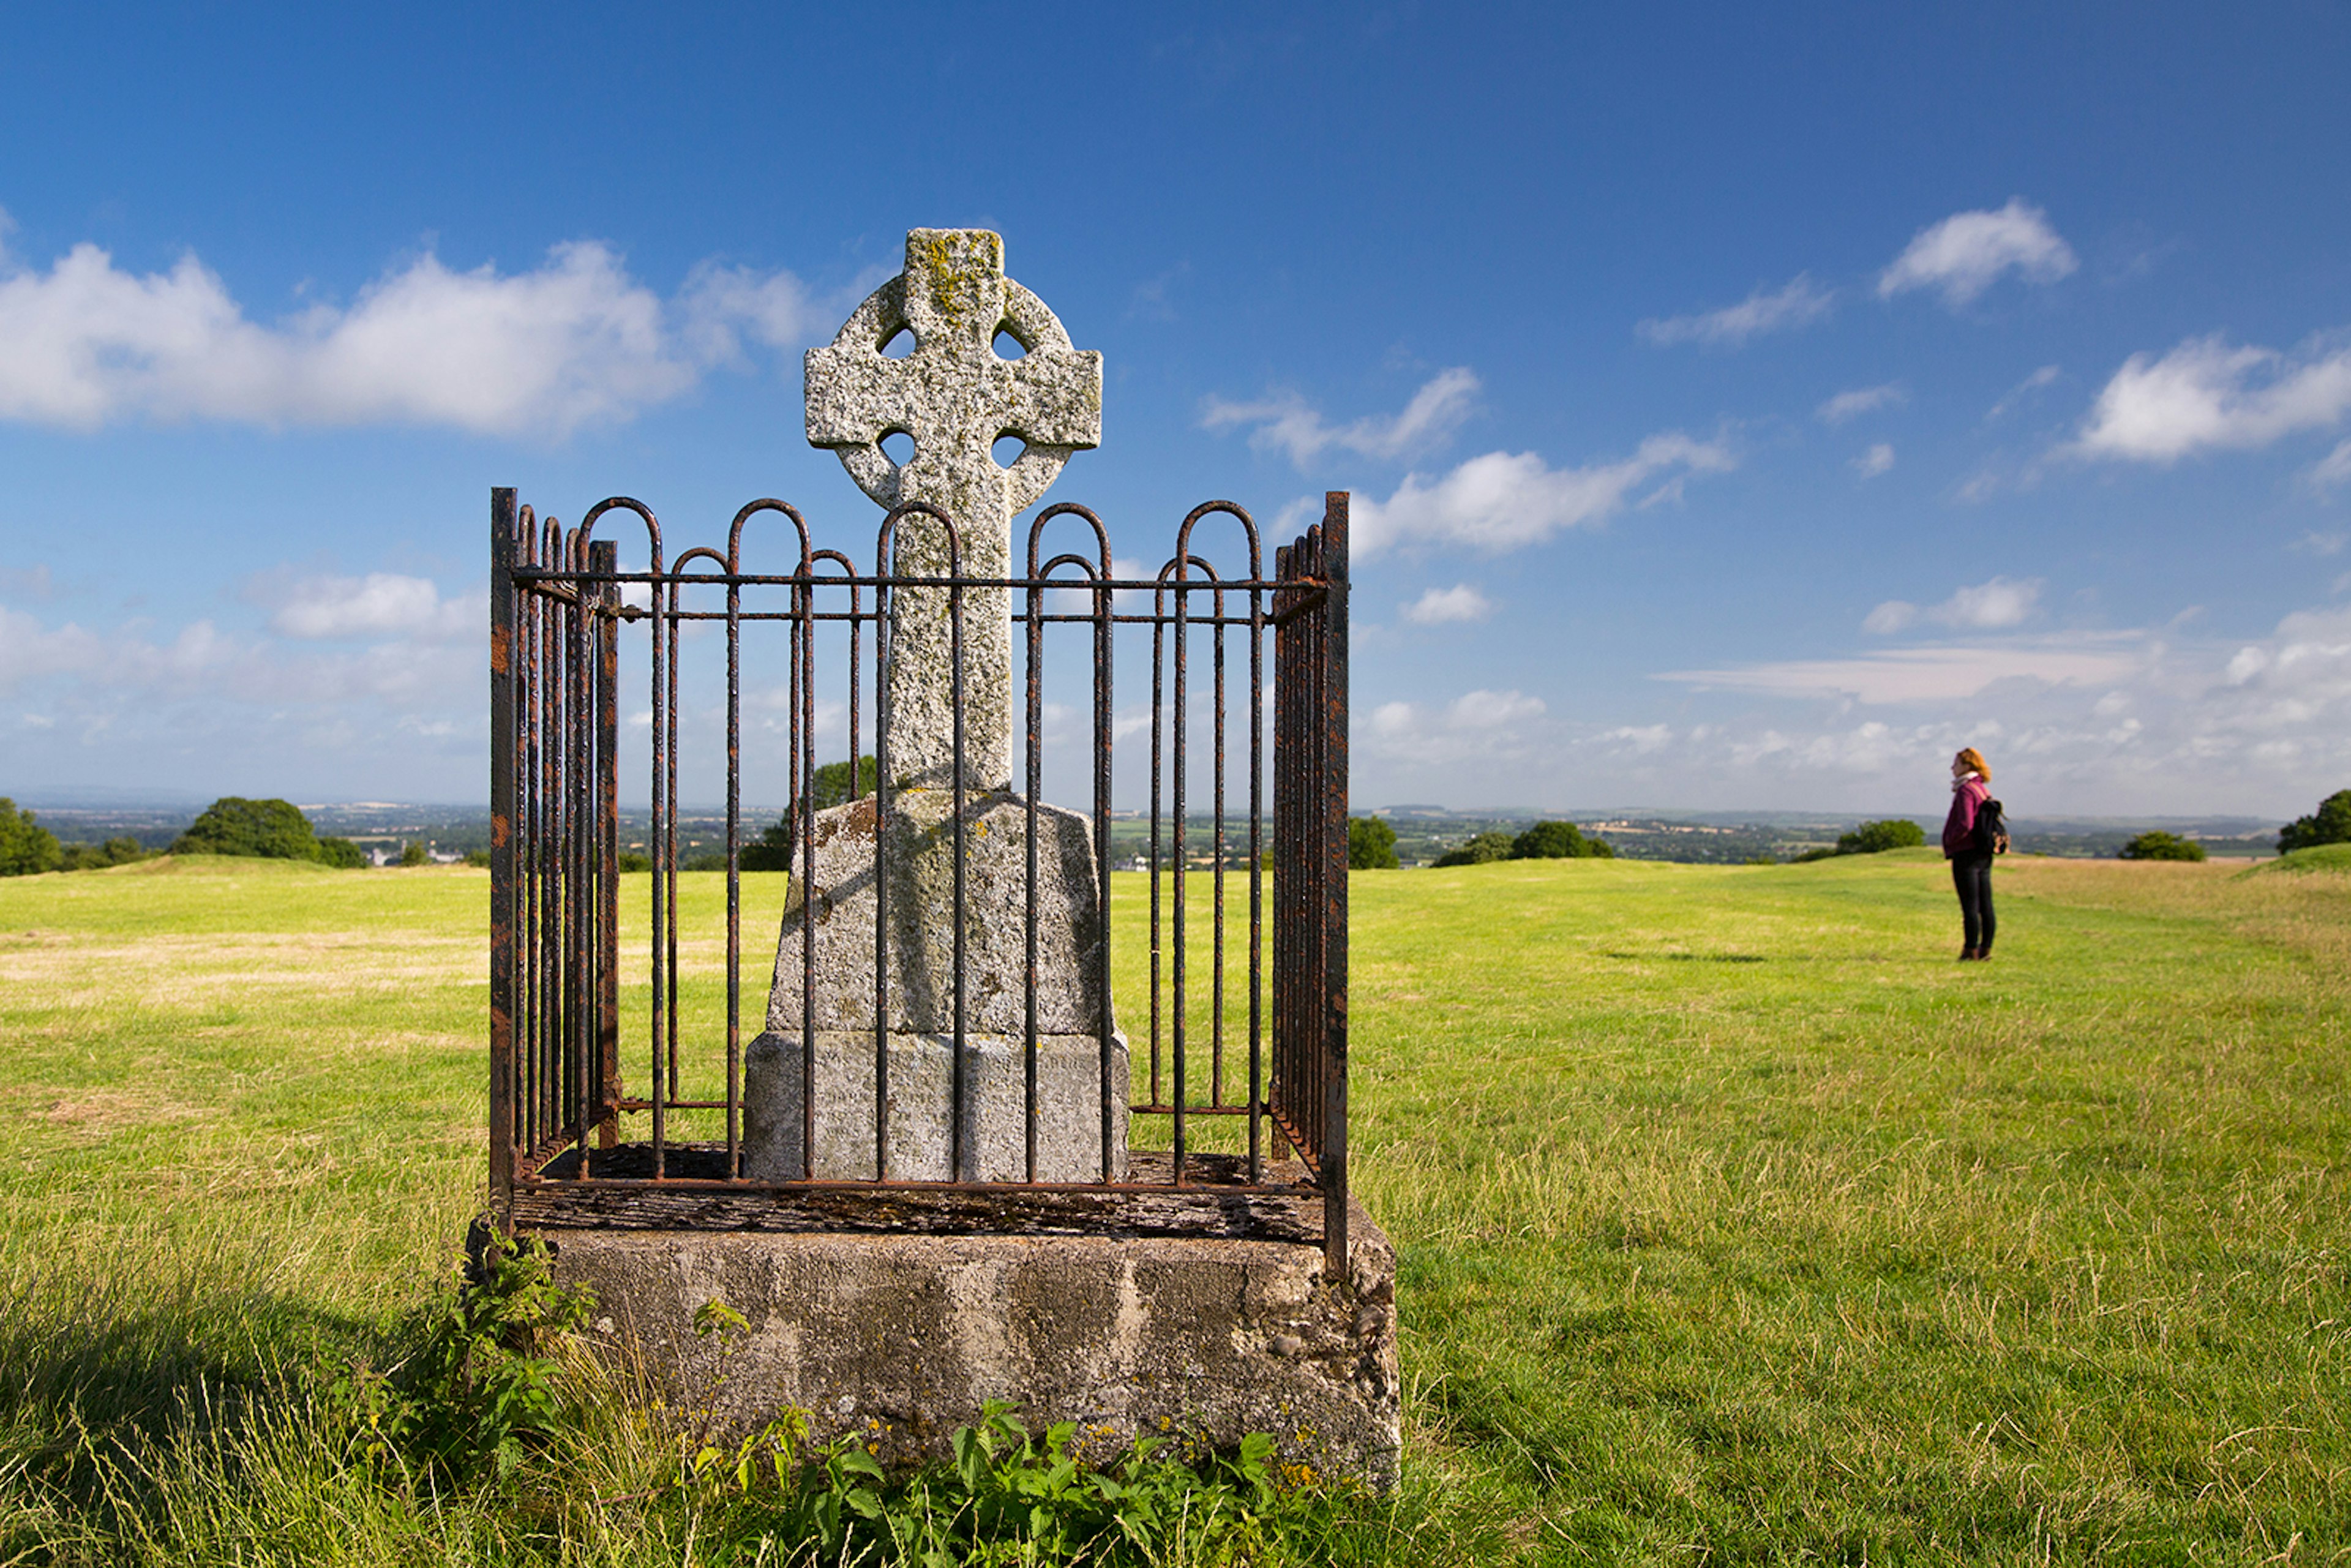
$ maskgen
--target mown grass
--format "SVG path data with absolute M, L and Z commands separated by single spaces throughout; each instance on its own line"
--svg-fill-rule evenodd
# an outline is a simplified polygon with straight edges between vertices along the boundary
M 1961 967 L 1949 883 L 1927 851 L 1792 867 L 1719 868 L 1582 861 L 1358 875 L 1353 891 L 1353 1107 L 1357 1187 L 1399 1245 L 1408 1449 L 1398 1498 L 1332 1507 L 1270 1561 L 2304 1563 L 2351 1559 L 2351 1177 L 2347 1179 L 2351 875 L 2155 863 L 2003 862 L 1999 956 Z M 481 1186 L 486 876 L 456 869 L 348 873 L 264 862 L 172 862 L 0 883 L 0 1064 L 17 1109 L 0 1134 L 0 1562 L 696 1562 L 693 1518 L 605 1507 L 622 1460 L 543 1476 L 544 1506 L 395 1485 L 347 1459 L 319 1392 L 343 1364 L 397 1346 L 404 1317 L 438 1288 Z M 716 1018 L 720 878 L 684 877 L 689 1019 Z M 1122 1023 L 1138 1034 L 1142 881 L 1119 877 Z M 746 973 L 761 974 L 781 888 L 751 878 Z

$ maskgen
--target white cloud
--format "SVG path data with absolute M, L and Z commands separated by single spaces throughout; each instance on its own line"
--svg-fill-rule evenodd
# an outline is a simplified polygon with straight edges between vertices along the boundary
M 746 267 L 705 261 L 690 271 L 677 300 L 682 336 L 689 351 L 702 363 L 737 365 L 746 362 L 742 341 L 746 335 L 766 348 L 784 350 L 805 341 L 822 330 L 822 312 L 801 280 L 788 271 L 761 274 Z
M 1873 444 L 1863 455 L 1850 460 L 1850 465 L 1864 478 L 1875 477 L 1886 472 L 1895 465 L 1895 451 L 1889 443 L 1878 443 Z
M 1921 230 L 1881 276 L 1876 288 L 1881 298 L 1924 287 L 1940 290 L 1947 306 L 1964 307 L 2011 269 L 2032 282 L 2052 283 L 2075 270 L 2079 263 L 2074 252 L 2049 225 L 2043 211 L 2013 197 L 2002 209 L 1961 212 Z
M 1416 600 L 1401 608 L 1405 619 L 1417 624 L 1435 625 L 1458 622 L 1475 622 L 1484 619 L 1494 607 L 1474 586 L 1460 584 L 1444 589 L 1430 587 Z
M 1410 758 L 1428 756 L 1503 758 L 1522 755 L 1529 742 L 1529 727 L 1547 714 L 1547 706 L 1541 698 L 1516 690 L 1477 689 L 1461 695 L 1434 713 L 1410 702 L 1395 701 L 1374 706 L 1370 716 L 1369 749 L 1387 758 Z
M 1883 408 L 1901 406 L 1907 402 L 1907 392 L 1897 383 L 1888 383 L 1841 392 L 1823 402 L 1815 412 L 1818 419 L 1832 425 L 1839 425 L 1863 414 Z
M 1325 451 L 1335 446 L 1370 458 L 1402 458 L 1437 444 L 1451 434 L 1473 410 L 1479 379 L 1465 366 L 1445 370 L 1422 386 L 1401 413 L 1391 417 L 1366 416 L 1342 427 L 1327 424 L 1318 411 L 1293 392 L 1249 403 L 1209 398 L 1203 411 L 1201 426 L 1213 431 L 1238 425 L 1255 425 L 1249 439 L 1253 448 L 1284 450 L 1297 467 L 1306 469 Z
M 256 580 L 247 596 L 276 603 L 270 627 L 284 636 L 307 640 L 407 635 L 436 641 L 487 634 L 486 596 L 445 601 L 430 580 L 379 571 L 360 578 L 322 576 L 291 579 L 277 573 Z
M 1998 576 L 1981 584 L 1959 588 L 1943 603 L 1924 609 L 1904 601 L 1889 601 L 1876 606 L 1862 624 L 1865 631 L 1878 634 L 1893 633 L 1922 620 L 1959 629 L 1994 630 L 2021 625 L 2036 610 L 2044 580 L 2012 580 Z
M 2259 448 L 2294 433 L 2335 425 L 2351 411 L 2351 348 L 2294 359 L 2259 346 L 2231 347 L 2216 335 L 2186 340 L 2158 360 L 2143 353 L 2129 358 L 2102 391 L 2071 450 L 2084 456 L 2168 464 L 2202 450 Z
M 1780 289 L 1767 293 L 1761 285 L 1741 303 L 1708 312 L 1663 319 L 1645 319 L 1636 329 L 1653 342 L 1663 345 L 1694 342 L 1738 347 L 1755 336 L 1803 328 L 1825 317 L 1833 308 L 1834 293 L 1816 287 L 1806 274 L 1801 273 Z
M 99 632 L 70 622 L 52 628 L 31 615 L 0 609 L 0 695 L 43 683 L 62 683 L 84 694 L 77 705 L 99 710 L 126 701 L 184 700 L 216 708 L 223 704 L 256 706 L 328 704 L 371 699 L 396 707 L 449 705 L 480 680 L 482 654 L 478 644 L 393 639 L 331 653 L 288 650 L 264 641 L 224 632 L 208 620 L 196 621 L 161 641 L 147 625 L 135 622 Z
M 1991 407 L 1984 416 L 1987 422 L 2000 419 L 2018 405 L 2026 396 L 2055 382 L 2061 373 L 2060 365 L 2049 364 L 2037 369 L 2021 382 Z
M 1664 749 L 1674 739 L 1674 733 L 1668 725 L 1658 724 L 1644 727 L 1620 727 L 1604 731 L 1597 739 L 1616 742 L 1630 748 L 1635 754 L 1646 756 Z
M 1677 671 L 1660 678 L 1682 685 L 1712 685 L 1723 695 L 1675 697 L 1677 707 L 1711 707 L 1707 722 L 1681 727 L 1641 715 L 1611 716 L 1582 728 L 1548 715 L 1491 745 L 1486 731 L 1446 731 L 1405 708 L 1399 728 L 1423 737 L 1416 747 L 1370 736 L 1359 754 L 1355 798 L 1483 804 L 1625 805 L 1938 815 L 1947 800 L 1944 766 L 1958 746 L 1977 745 L 1989 754 L 2011 813 L 2026 817 L 2195 812 L 2294 815 L 2351 777 L 2351 602 L 2285 615 L 2267 635 L 2192 638 L 2181 625 L 2073 637 L 2018 636 L 1856 659 L 1758 664 L 1730 671 Z
M 1616 463 L 1553 471 L 1535 454 L 1494 452 L 1468 460 L 1433 482 L 1413 472 L 1384 503 L 1359 495 L 1353 503 L 1353 549 L 1367 556 L 1392 544 L 1458 544 L 1494 553 L 1534 544 L 1562 529 L 1597 523 L 1625 506 L 1631 493 L 1654 478 L 1674 484 L 1690 474 L 1729 471 L 1737 462 L 1726 444 L 1667 432 L 1645 440 L 1633 456 Z M 1654 492 L 1646 500 L 1669 498 Z
M 1501 692 L 1480 689 L 1465 694 L 1449 706 L 1447 716 L 1447 727 L 1458 729 L 1493 729 L 1540 716 L 1547 710 L 1543 701 L 1514 689 Z
M 2314 487 L 2325 491 L 2351 481 L 2351 440 L 2346 440 L 2336 446 L 2311 470 L 2307 477 Z
M 1777 696 L 1844 698 L 1868 705 L 1944 703 L 1973 698 L 1999 682 L 2014 681 L 2072 685 L 2107 683 L 2125 678 L 2143 664 L 2147 653 L 2135 634 L 2039 639 L 1982 645 L 1920 646 L 1842 659 L 1772 662 L 1719 669 L 1664 672 L 1655 678 L 1714 690 Z
M 1876 634 L 1890 634 L 1903 630 L 1916 622 L 1920 613 L 1918 606 L 1904 601 L 1888 601 L 1876 605 L 1864 620 L 1863 631 Z
M 369 285 L 347 308 L 318 305 L 267 326 L 248 319 L 218 276 L 187 255 L 167 273 L 132 275 L 95 245 L 78 245 L 44 274 L 22 267 L 0 271 L 0 417 L 87 430 L 123 419 L 214 419 L 277 425 L 438 424 L 482 434 L 560 435 L 623 420 L 690 390 L 708 366 L 740 361 L 744 336 L 775 346 L 799 340 L 815 323 L 802 287 L 791 276 L 703 266 L 671 306 L 627 275 L 615 253 L 593 241 L 558 245 L 538 269 L 502 277 L 491 266 L 457 273 L 429 254 Z
M 2291 550 L 2320 557 L 2331 557 L 2343 551 L 2351 542 L 2351 534 L 2338 533 L 2325 533 L 2313 530 L 2307 532 L 2299 539 L 2288 546 Z

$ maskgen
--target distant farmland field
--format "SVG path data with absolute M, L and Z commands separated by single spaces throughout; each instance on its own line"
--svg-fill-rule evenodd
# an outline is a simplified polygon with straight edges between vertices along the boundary
M 1998 956 L 1962 967 L 1950 884 L 1930 851 L 1787 867 L 1547 861 L 1353 878 L 1353 1160 L 1359 1191 L 1399 1245 L 1408 1445 L 1400 1494 L 1334 1506 L 1311 1541 L 1273 1544 L 1253 1562 L 2320 1563 L 2351 1553 L 2351 873 L 2014 858 L 2001 866 Z M 352 1358 L 381 1355 L 441 1283 L 482 1189 L 487 874 L 457 867 L 366 872 L 195 859 L 0 882 L 0 1562 L 695 1562 L 691 1526 L 562 1471 L 530 1480 L 541 1523 L 521 1530 L 491 1495 L 435 1496 L 358 1460 L 325 1390 Z M 690 1025 L 708 1027 L 716 994 L 721 877 L 684 877 Z M 1140 1039 L 1144 879 L 1115 877 L 1121 1022 Z M 752 1015 L 782 901 L 781 877 L 746 878 Z

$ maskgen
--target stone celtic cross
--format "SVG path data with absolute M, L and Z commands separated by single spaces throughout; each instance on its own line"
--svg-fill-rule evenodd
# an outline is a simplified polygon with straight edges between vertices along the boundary
M 941 507 L 957 520 L 962 575 L 998 579 L 1011 576 L 1011 517 L 1040 497 L 1072 452 L 1100 443 L 1102 380 L 1100 352 L 1075 350 L 1060 320 L 1033 293 L 1004 275 L 1001 237 L 987 230 L 917 229 L 907 234 L 904 271 L 866 298 L 830 344 L 806 353 L 806 430 L 811 444 L 834 450 L 857 485 L 884 507 L 919 500 Z M 951 784 L 954 742 L 948 602 L 943 589 L 895 590 L 886 737 L 892 779 L 938 789 Z M 1008 590 L 983 589 L 964 593 L 965 789 L 987 792 L 1009 788 L 1014 716 Z M 900 523 L 895 570 L 909 574 L 945 572 L 947 563 L 943 529 L 919 515 Z M 893 433 L 911 436 L 914 452 L 902 466 L 880 444 Z M 1008 434 L 1026 444 L 1009 466 L 998 464 L 993 447 Z M 901 359 L 883 352 L 902 331 L 913 333 L 914 351 Z M 995 346 L 1000 333 L 1019 344 L 1019 355 L 1008 359 Z
M 1126 1169 L 1128 1049 L 1108 1006 L 1095 851 L 1085 818 L 1012 792 L 1015 706 L 1008 588 L 963 590 L 961 789 L 957 798 L 955 664 L 948 591 L 919 583 L 892 589 L 882 796 L 815 814 L 811 857 L 797 843 L 766 1027 L 745 1056 L 745 1172 L 760 1179 L 1097 1180 Z M 1075 350 L 1053 312 L 1003 272 L 1001 238 L 987 230 L 922 230 L 908 234 L 904 272 L 866 298 L 831 343 L 806 355 L 808 440 L 836 451 L 859 486 L 883 507 L 925 502 L 955 518 L 964 578 L 1012 578 L 1011 519 L 1042 496 L 1071 453 L 1100 442 L 1102 356 Z M 895 574 L 920 578 L 948 570 L 946 530 L 919 513 L 900 520 L 893 547 Z M 881 446 L 894 433 L 911 437 L 915 450 L 900 465 Z M 1014 462 L 999 465 L 993 448 L 1008 434 L 1025 444 Z M 915 344 L 903 359 L 883 351 L 907 331 Z M 888 1061 L 885 1115 L 876 1051 Z

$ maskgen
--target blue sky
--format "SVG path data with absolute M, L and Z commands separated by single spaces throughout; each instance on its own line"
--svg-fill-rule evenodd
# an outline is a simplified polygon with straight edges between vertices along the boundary
M 870 540 L 872 507 L 801 432 L 799 350 L 827 339 L 919 224 L 1000 229 L 1008 265 L 1106 364 L 1104 438 L 1050 493 L 1102 511 L 1122 558 L 1159 559 L 1190 504 L 1228 495 L 1274 526 L 1327 487 L 1357 493 L 1355 802 L 1938 810 L 1949 752 L 1980 745 L 2014 813 L 2297 813 L 2351 779 L 2351 13 L 2337 4 L 2231 7 L 1327 7 L 553 8 L 11 8 L 1 20 L 0 469 L 11 479 L 0 565 L 0 793 L 55 800 L 91 788 L 462 801 L 484 790 L 484 517 L 493 483 L 569 518 L 612 492 L 642 496 L 685 541 L 715 540 L 741 500 L 769 493 L 799 502 L 831 542 Z

